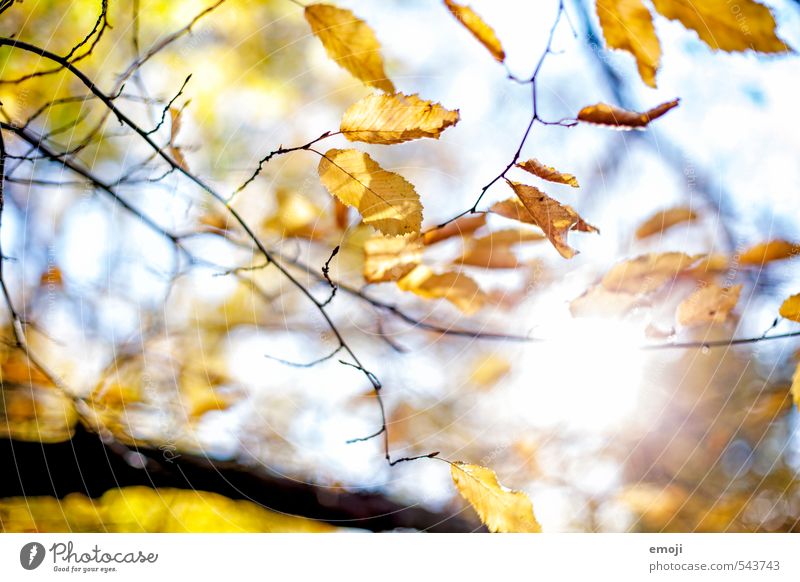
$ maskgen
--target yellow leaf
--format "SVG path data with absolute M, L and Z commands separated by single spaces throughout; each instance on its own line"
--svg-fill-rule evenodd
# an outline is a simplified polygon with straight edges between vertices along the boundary
M 781 306 L 779 312 L 782 318 L 783 317 L 800 323 L 800 294 L 795 294 L 785 300 Z
M 545 235 L 564 258 L 571 258 L 578 252 L 568 245 L 567 236 L 569 231 L 598 232 L 595 227 L 585 222 L 570 206 L 562 204 L 551 198 L 535 187 L 515 182 L 507 181 L 517 195 L 519 200 L 508 200 L 497 203 L 491 208 L 492 211 L 503 216 L 538 226 L 542 229 Z
M 661 233 L 675 225 L 685 222 L 690 222 L 697 219 L 697 214 L 689 208 L 683 207 L 678 207 L 664 210 L 656 213 L 645 221 L 636 231 L 635 235 L 637 239 L 643 239 L 653 235 Z
M 72 400 L 58 390 L 28 385 L 9 384 L 4 378 L 0 394 L 0 437 L 33 442 L 61 442 L 72 438 L 78 418 L 78 413 Z
M 656 73 L 660 63 L 661 47 L 653 23 L 651 13 L 641 0 L 596 0 L 597 12 L 606 42 L 608 47 L 627 51 L 635 57 L 639 73 L 643 81 L 651 87 L 656 88 Z
M 328 230 L 324 222 L 325 214 L 323 209 L 316 205 L 300 193 L 292 190 L 279 189 L 276 193 L 277 207 L 276 213 L 264 221 L 264 227 L 280 232 L 282 236 L 289 238 L 302 238 L 312 240 L 318 240 L 324 237 Z
M 551 182 L 569 185 L 575 188 L 579 187 L 578 182 L 574 175 L 559 172 L 554 168 L 541 163 L 535 159 L 530 159 L 515 165 L 520 168 L 538 177 Z
M 774 240 L 757 244 L 740 254 L 739 261 L 740 265 L 754 265 L 759 266 L 774 261 L 792 258 L 800 254 L 800 245 L 783 240 Z
M 511 363 L 505 358 L 497 354 L 491 353 L 480 358 L 473 366 L 470 375 L 470 381 L 480 387 L 485 389 L 493 386 L 510 372 L 511 368 Z
M 180 147 L 175 144 L 176 141 L 181 128 L 182 120 L 182 110 L 177 109 L 170 107 L 169 111 L 171 119 L 171 132 L 168 147 L 169 152 L 174 161 L 183 169 L 189 171 L 187 163 Z
M 538 233 L 524 230 L 510 229 L 493 232 L 473 240 L 468 245 L 466 251 L 456 262 L 461 264 L 486 268 L 516 268 L 521 264 L 512 250 L 512 246 L 525 242 L 544 240 L 544 236 Z
M 723 288 L 713 283 L 694 292 L 678 305 L 677 316 L 679 324 L 686 327 L 712 323 L 721 323 L 727 320 L 729 314 L 738 302 L 742 287 L 741 283 L 731 287 Z
M 330 149 L 321 159 L 318 170 L 321 181 L 328 191 L 346 205 L 356 208 L 360 213 L 365 224 L 372 226 L 387 235 L 399 235 L 419 232 L 422 220 L 422 206 L 417 193 L 412 185 L 399 175 L 384 170 L 365 153 L 351 149 L 346 150 Z
M 570 302 L 570 313 L 576 317 L 620 318 L 639 304 L 639 299 L 636 295 L 628 293 L 619 293 L 608 290 L 601 285 L 595 285 Z
M 340 130 L 348 140 L 379 144 L 395 144 L 426 137 L 437 139 L 444 130 L 458 122 L 459 118 L 458 110 L 451 111 L 436 103 L 420 99 L 416 94 L 408 96 L 399 93 L 391 95 L 372 94 L 357 102 L 347 109 L 341 121 Z
M 478 465 L 456 462 L 451 464 L 451 476 L 455 485 L 462 497 L 468 501 L 491 532 L 514 533 L 541 533 L 541 527 L 535 518 L 531 501 L 524 492 L 509 490 L 500 484 L 494 471 Z
M 380 44 L 371 28 L 349 10 L 326 4 L 311 4 L 306 6 L 304 13 L 313 33 L 319 38 L 330 58 L 361 81 L 388 93 L 394 93 L 395 89 L 392 82 L 386 76 L 380 51 Z
M 98 499 L 92 499 L 77 493 L 68 494 L 64 499 L 50 497 L 0 498 L 0 513 L 3 517 L 0 527 L 4 532 L 114 532 L 183 533 L 187 532 L 290 533 L 318 533 L 333 532 L 337 529 L 325 523 L 271 511 L 249 501 L 231 499 L 214 493 L 167 488 L 152 489 L 141 485 L 109 490 Z
M 464 216 L 440 228 L 434 228 L 423 233 L 423 241 L 425 245 L 431 245 L 456 236 L 464 236 L 477 230 L 486 224 L 486 214 L 481 214 L 476 216 Z
M 363 273 L 365 280 L 372 283 L 395 281 L 403 277 L 416 267 L 422 260 L 422 244 L 418 237 L 409 235 L 404 237 L 374 237 L 365 241 L 364 246 L 365 259 Z
M 445 0 L 445 4 L 450 11 L 461 23 L 492 55 L 497 61 L 502 63 L 505 58 L 505 54 L 501 44 L 493 29 L 486 24 L 477 13 L 467 6 L 459 4 L 450 0 Z
M 680 21 L 686 28 L 694 30 L 705 43 L 714 50 L 733 51 L 743 51 L 750 49 L 765 53 L 779 53 L 791 50 L 775 33 L 776 23 L 768 7 L 751 0 L 702 0 L 652 0 L 657 12 L 670 19 Z
M 436 274 L 428 267 L 424 265 L 419 265 L 396 283 L 399 287 L 426 299 L 446 299 L 467 315 L 473 314 L 481 308 L 486 301 L 486 297 L 474 280 L 462 273 L 450 272 Z
M 679 98 L 675 100 L 661 104 L 643 113 L 629 111 L 603 103 L 585 107 L 578 113 L 578 119 L 585 122 L 612 127 L 622 130 L 637 129 L 644 128 L 652 121 L 662 116 L 679 104 Z
M 799 363 L 793 376 L 792 382 L 791 391 L 793 398 L 794 403 L 800 412 L 800 365 Z
M 678 252 L 669 252 L 665 253 L 650 253 L 617 264 L 609 270 L 602 280 L 603 287 L 612 292 L 621 292 L 633 294 L 646 294 L 658 289 L 668 282 L 673 280 L 684 271 L 694 266 L 703 256 L 691 256 Z

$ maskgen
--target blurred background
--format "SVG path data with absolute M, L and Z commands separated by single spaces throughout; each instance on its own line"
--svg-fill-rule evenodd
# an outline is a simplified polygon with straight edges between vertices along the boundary
M 536 126 L 522 153 L 578 176 L 581 190 L 554 185 L 547 190 L 602 231 L 571 236 L 581 254 L 566 262 L 546 243 L 519 246 L 520 269 L 492 270 L 463 266 L 491 298 L 487 307 L 468 317 L 446 301 L 425 301 L 390 284 L 369 285 L 364 292 L 436 325 L 540 336 L 542 343 L 482 341 L 427 332 L 342 291 L 336 295 L 329 312 L 355 352 L 382 379 L 392 457 L 428 454 L 490 466 L 504 485 L 528 492 L 544 531 L 794 531 L 800 519 L 798 414 L 789 391 L 798 341 L 790 339 L 730 347 L 641 351 L 642 343 L 758 336 L 771 327 L 782 299 L 800 289 L 796 259 L 720 275 L 745 286 L 733 320 L 699 330 L 673 332 L 672 313 L 695 283 L 678 281 L 654 304 L 620 317 L 573 318 L 569 305 L 617 261 L 651 251 L 735 254 L 772 238 L 799 239 L 800 135 L 793 120 L 800 81 L 796 56 L 715 53 L 678 23 L 655 19 L 664 54 L 657 91 L 642 84 L 631 55 L 604 50 L 591 2 L 573 1 L 539 77 L 539 106 L 545 119 L 572 118 L 582 106 L 604 101 L 640 111 L 680 96 L 682 104 L 644 132 L 614 132 L 591 126 Z M 5 311 L 2 392 L 3 472 L 12 476 L 0 500 L 3 530 L 143 528 L 140 517 L 118 519 L 130 502 L 86 522 L 87 500 L 72 506 L 48 498 L 83 492 L 97 498 L 116 481 L 92 485 L 93 466 L 115 467 L 123 484 L 159 485 L 159 474 L 172 471 L 172 457 L 203 460 L 230 488 L 216 491 L 254 504 L 239 507 L 253 530 L 276 529 L 275 517 L 287 512 L 354 529 L 428 529 L 451 518 L 451 530 L 480 527 L 453 489 L 447 464 L 428 459 L 388 466 L 380 439 L 348 444 L 381 428 L 375 397 L 363 374 L 332 359 L 307 369 L 277 361 L 311 362 L 337 347 L 323 320 L 274 268 L 233 271 L 262 262 L 246 245 L 236 245 L 236 229 L 218 203 L 162 163 L 67 71 L 19 80 L 54 65 L 34 55 L 0 48 L 2 120 L 27 127 L 171 233 L 194 233 L 180 241 L 184 252 L 82 178 L 8 132 L 3 230 L 4 276 L 34 349 L 65 382 L 67 397 L 14 351 L 12 323 Z M 178 149 L 190 170 L 224 194 L 233 193 L 276 147 L 300 145 L 338 126 L 342 111 L 370 91 L 329 60 L 296 4 L 288 0 L 110 1 L 104 35 L 78 66 L 144 129 L 157 127 L 168 102 L 181 112 L 179 125 L 168 116 L 152 136 Z M 530 117 L 530 90 L 506 78 L 530 76 L 546 44 L 559 3 L 473 0 L 469 3 L 495 30 L 507 51 L 507 70 L 474 41 L 440 2 L 430 0 L 339 1 L 376 30 L 389 74 L 398 89 L 460 110 L 461 121 L 440 138 L 391 146 L 359 145 L 383 166 L 413 182 L 423 201 L 426 227 L 471 207 L 481 188 L 509 163 Z M 332 278 L 360 289 L 365 227 L 336 228 L 331 198 L 317 179 L 317 155 L 304 151 L 275 157 L 231 203 L 270 246 L 318 271 L 337 244 L 342 248 L 331 269 Z M 0 15 L 0 32 L 65 55 L 96 25 L 99 1 L 27 0 Z M 632 233 L 655 210 L 687 205 L 701 217 L 641 242 Z M 791 0 L 770 0 L 783 40 L 800 48 L 800 4 Z M 426 512 L 427 522 L 374 522 L 370 518 L 406 508 Z M 222 505 L 195 529 L 233 528 L 232 508 Z M 461 240 L 452 239 L 432 251 L 430 261 L 446 264 L 459 254 Z M 33 495 L 62 517 L 44 524 L 22 497 Z M 226 471 L 263 478 L 257 499 Z M 63 464 L 49 467 L 26 457 L 53 446 Z M 301 268 L 296 273 L 319 298 L 330 290 Z M 131 73 L 127 69 L 176 31 L 184 31 Z M 319 507 L 362 503 L 358 511 L 324 516 Z M 512 194 L 499 182 L 486 195 L 485 207 Z M 179 488 L 207 490 L 206 473 L 198 472 Z M 59 487 L 58 471 L 73 474 L 86 476 Z M 300 530 L 309 522 L 281 522 L 279 529 Z M 349 147 L 335 135 L 323 147 Z M 792 322 L 780 322 L 773 332 L 793 331 Z M 260 507 L 277 512 L 259 523 Z M 233 240 L 212 235 L 228 228 Z

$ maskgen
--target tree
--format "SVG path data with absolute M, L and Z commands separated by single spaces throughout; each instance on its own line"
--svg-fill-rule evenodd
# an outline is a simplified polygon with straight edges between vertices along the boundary
M 585 501 L 559 527 L 582 530 L 624 528 L 695 530 L 797 529 L 796 482 L 788 454 L 791 398 L 800 403 L 797 373 L 790 388 L 774 385 L 749 366 L 761 345 L 787 345 L 800 331 L 776 329 L 799 319 L 797 294 L 774 306 L 766 333 L 745 333 L 753 299 L 799 248 L 791 237 L 768 236 L 735 249 L 733 196 L 692 163 L 685 204 L 647 204 L 648 214 L 611 262 L 590 250 L 614 228 L 607 209 L 590 202 L 592 164 L 612 179 L 630 152 L 651 151 L 649 164 L 683 175 L 684 152 L 654 131 L 680 113 L 687 99 L 651 99 L 664 55 L 674 49 L 658 37 L 667 20 L 676 21 L 713 51 L 789 54 L 770 9 L 756 1 L 604 0 L 531 8 L 548 25 L 537 38 L 538 57 L 516 62 L 480 12 L 454 1 L 424 8 L 507 88 L 525 100 L 525 119 L 507 123 L 515 135 L 510 151 L 491 152 L 494 137 L 466 144 L 448 138 L 468 122 L 475 133 L 498 135 L 506 107 L 491 106 L 498 121 L 472 123 L 460 105 L 427 97 L 428 84 L 380 45 L 381 28 L 340 5 L 280 0 L 244 3 L 217 0 L 190 16 L 184 4 L 157 0 L 122 5 L 104 0 L 69 3 L 75 29 L 55 7 L 2 2 L 3 55 L 0 159 L 3 230 L 0 276 L 7 313 L 2 379 L 6 463 L 15 463 L 22 443 L 35 442 L 44 453 L 15 467 L 20 481 L 1 493 L 0 520 L 5 530 L 131 528 L 228 529 L 205 518 L 209 504 L 235 516 L 233 530 L 321 530 L 344 519 L 356 527 L 470 530 L 480 526 L 444 500 L 436 481 L 449 472 L 453 487 L 490 531 L 541 531 L 537 515 L 553 511 L 536 500 L 576 489 Z M 584 104 L 563 115 L 565 100 L 546 79 L 569 52 L 582 58 L 580 71 L 606 83 L 608 98 L 596 99 L 597 90 L 567 79 Z M 125 505 L 157 503 L 190 507 L 175 523 L 114 520 Z M 438 195 L 418 186 L 425 171 L 467 175 L 469 167 L 485 177 L 455 197 L 438 181 Z M 15 499 L 41 471 L 52 474 L 37 506 Z M 90 495 L 65 499 L 66 521 L 48 522 L 47 509 L 67 492 Z M 84 456 L 105 463 L 87 482 L 73 475 Z M 82 455 L 51 473 L 66 441 Z M 624 414 L 638 400 L 657 406 L 635 422 Z M 432 58 L 419 75 L 457 76 Z M 575 135 L 601 147 L 557 150 Z M 581 483 L 594 471 L 615 474 L 605 485 Z M 232 497 L 311 519 L 287 519 Z M 91 505 L 99 520 L 79 523 L 77 516 Z M 595 384 L 578 398 L 558 391 Z M 576 430 L 601 417 L 602 432 Z M 654 366 L 667 382 L 647 379 L 646 366 Z M 643 90 L 649 105 L 635 106 Z

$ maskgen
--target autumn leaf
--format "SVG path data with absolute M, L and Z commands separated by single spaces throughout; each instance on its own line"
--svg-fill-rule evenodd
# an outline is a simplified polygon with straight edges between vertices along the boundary
M 800 322 L 800 294 L 795 294 L 785 300 L 781 306 L 779 312 L 782 317 L 793 321 Z
M 516 182 L 507 181 L 517 195 L 519 200 L 508 200 L 499 202 L 492 206 L 491 211 L 503 216 L 538 226 L 542 229 L 545 235 L 564 258 L 571 258 L 578 252 L 568 245 L 567 236 L 570 231 L 599 232 L 595 227 L 585 222 L 570 206 L 562 204 L 548 196 L 537 188 Z
M 639 73 L 643 81 L 651 87 L 656 88 L 656 73 L 660 63 L 661 47 L 654 27 L 651 13 L 641 0 L 597 0 L 596 4 L 597 12 L 608 48 L 624 50 L 630 53 L 635 57 Z
M 714 50 L 733 51 L 744 51 L 749 49 L 765 53 L 780 53 L 792 50 L 775 34 L 776 23 L 769 8 L 752 0 L 736 0 L 735 4 L 728 0 L 704 0 L 700 2 L 693 0 L 653 0 L 653 4 L 659 13 L 670 19 L 679 21 L 687 28 L 695 31 L 703 42 Z
M 346 230 L 349 225 L 349 207 L 341 202 L 338 198 L 334 198 L 334 221 L 338 229 L 343 231 Z
M 493 470 L 478 465 L 456 462 L 451 464 L 451 476 L 456 487 L 464 499 L 468 501 L 491 532 L 514 533 L 541 533 L 541 527 L 535 518 L 531 501 L 524 492 L 509 490 L 500 484 Z
M 594 285 L 581 295 L 570 302 L 570 313 L 575 317 L 620 318 L 640 304 L 639 296 L 630 293 L 609 291 L 601 285 Z
M 458 236 L 465 236 L 477 230 L 486 224 L 486 214 L 480 214 L 475 216 L 464 216 L 447 224 L 440 228 L 433 228 L 423 233 L 423 241 L 425 245 L 431 245 Z
M 490 353 L 483 356 L 474 363 L 470 375 L 470 381 L 477 386 L 482 388 L 487 389 L 493 386 L 511 371 L 511 363 L 504 357 L 498 354 Z
M 459 4 L 450 0 L 444 0 L 447 7 L 450 11 L 461 23 L 492 55 L 499 62 L 503 62 L 505 58 L 505 53 L 500 42 L 493 29 L 486 24 L 477 13 L 467 6 Z
M 678 207 L 664 210 L 656 213 L 650 217 L 637 228 L 635 235 L 637 239 L 643 239 L 653 235 L 662 233 L 672 227 L 681 223 L 693 221 L 697 219 L 697 214 L 689 208 L 683 207 Z
M 189 172 L 189 168 L 181 149 L 176 143 L 182 124 L 182 110 L 170 107 L 169 112 L 171 120 L 170 133 L 170 137 L 167 148 L 172 158 L 179 167 L 184 170 Z
M 387 93 L 395 93 L 394 84 L 387 77 L 380 52 L 380 44 L 371 28 L 349 10 L 326 4 L 310 4 L 305 7 L 304 14 L 313 32 L 320 40 L 330 58 L 365 84 L 375 87 Z
M 412 185 L 399 175 L 384 170 L 365 153 L 352 149 L 344 150 L 332 149 L 325 153 L 319 164 L 318 170 L 321 181 L 328 191 L 346 205 L 357 209 L 365 223 L 388 235 L 397 235 L 419 232 L 422 220 L 422 206 L 417 193 Z
M 800 365 L 799 363 L 793 376 L 791 388 L 791 395 L 792 393 L 794 403 L 800 412 Z
M 277 207 L 276 212 L 264 221 L 264 227 L 278 232 L 285 238 L 302 238 L 312 240 L 318 240 L 324 237 L 328 230 L 325 225 L 325 211 L 299 192 L 292 190 L 278 189 L 276 193 Z
M 528 159 L 530 160 L 516 164 L 516 166 L 540 178 L 551 182 L 569 185 L 575 188 L 579 187 L 578 182 L 574 175 L 559 172 L 554 168 L 541 163 L 535 159 Z
M 739 265 L 752 266 L 750 265 L 760 266 L 773 261 L 782 260 L 792 258 L 800 254 L 800 245 L 783 240 L 773 240 L 766 242 L 757 244 L 741 253 L 739 257 Z
M 715 284 L 711 284 L 697 290 L 679 304 L 677 311 L 677 318 L 680 325 L 687 327 L 713 323 L 721 323 L 727 320 L 728 316 L 738 302 L 742 287 L 741 283 L 730 287 L 721 287 Z
M 466 251 L 456 262 L 465 265 L 494 269 L 519 268 L 520 263 L 511 247 L 524 242 L 540 241 L 546 238 L 538 233 L 525 230 L 513 229 L 494 231 L 482 237 L 476 238 L 469 242 Z
M 603 287 L 612 292 L 621 292 L 633 294 L 646 294 L 658 289 L 668 282 L 673 280 L 684 271 L 694 266 L 703 256 L 690 256 L 684 253 L 676 252 L 668 252 L 666 253 L 650 253 L 617 264 L 608 271 L 602 280 Z
M 486 297 L 475 281 L 463 273 L 451 272 L 436 274 L 428 267 L 424 265 L 419 265 L 397 282 L 398 287 L 427 299 L 445 299 L 454 305 L 465 314 L 470 315 L 478 311 L 486 301 Z
M 420 99 L 416 94 L 408 96 L 398 93 L 393 95 L 373 94 L 357 102 L 347 109 L 341 121 L 340 130 L 348 140 L 379 144 L 395 144 L 422 138 L 432 138 L 437 139 L 444 130 L 456 124 L 459 119 L 459 110 L 449 110 L 436 103 Z
M 657 106 L 643 113 L 625 110 L 608 104 L 602 103 L 585 107 L 578 113 L 578 120 L 589 123 L 613 127 L 620 130 L 641 129 L 645 127 L 652 121 L 662 116 L 679 104 L 679 98 Z
M 414 235 L 408 235 L 403 237 L 374 237 L 365 241 L 364 246 L 365 259 L 363 273 L 365 280 L 370 283 L 396 281 L 406 275 L 418 265 L 422 258 L 422 244 L 419 238 Z

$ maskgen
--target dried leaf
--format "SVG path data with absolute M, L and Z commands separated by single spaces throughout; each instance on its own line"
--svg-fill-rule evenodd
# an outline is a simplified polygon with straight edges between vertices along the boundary
M 451 476 L 455 485 L 462 497 L 468 501 L 491 532 L 516 533 L 541 533 L 541 527 L 534 515 L 531 501 L 524 492 L 509 490 L 500 484 L 493 470 L 477 465 L 458 462 L 451 464 Z
M 697 290 L 679 304 L 677 311 L 678 324 L 686 327 L 714 323 L 721 323 L 727 320 L 729 314 L 738 302 L 742 287 L 741 284 L 725 288 L 712 284 Z
M 398 93 L 393 95 L 372 94 L 357 102 L 347 109 L 341 121 L 340 130 L 348 140 L 377 144 L 396 144 L 422 138 L 432 138 L 437 139 L 444 130 L 456 124 L 460 118 L 458 110 L 451 111 L 436 103 L 420 99 L 416 94 L 408 96 Z
M 603 287 L 612 292 L 621 292 L 633 294 L 646 294 L 658 289 L 668 282 L 673 280 L 684 271 L 696 265 L 703 256 L 691 256 L 678 252 L 669 252 L 665 253 L 650 253 L 617 264 L 609 270 L 602 280 Z
M 612 292 L 600 285 L 595 285 L 570 302 L 570 311 L 573 317 L 619 318 L 625 315 L 640 303 L 639 297 L 633 294 Z
M 792 320 L 793 321 L 800 322 L 800 294 L 795 294 L 786 299 L 781 306 L 779 312 L 781 317 Z
M 503 216 L 539 226 L 543 231 L 545 235 L 564 258 L 571 258 L 578 252 L 568 245 L 567 236 L 570 231 L 599 232 L 595 227 L 587 223 L 568 205 L 563 205 L 550 197 L 535 187 L 515 182 L 507 181 L 517 195 L 519 200 L 508 200 L 497 203 L 491 208 L 492 211 Z
M 773 261 L 782 260 L 792 258 L 800 254 L 800 245 L 783 240 L 773 240 L 766 242 L 757 244 L 741 253 L 739 257 L 739 264 L 760 266 Z
M 179 167 L 186 171 L 189 171 L 188 165 L 180 147 L 176 145 L 176 141 L 181 128 L 182 120 L 182 110 L 170 107 L 169 111 L 171 118 L 171 131 L 168 148 L 170 155 Z
M 310 4 L 305 7 L 304 15 L 313 32 L 321 41 L 329 57 L 354 76 L 366 84 L 377 88 L 387 93 L 395 93 L 394 84 L 386 76 L 380 49 L 380 44 L 371 28 L 349 10 L 326 4 Z
M 365 280 L 372 283 L 395 281 L 405 276 L 421 262 L 423 248 L 420 239 L 412 234 L 404 237 L 374 237 L 365 241 L 364 246 L 365 259 L 363 273 Z
M 455 272 L 447 272 L 440 274 L 436 274 L 428 267 L 421 264 L 397 282 L 398 287 L 427 299 L 446 299 L 467 315 L 477 312 L 486 301 L 486 297 L 475 281 L 466 275 Z
M 714 50 L 733 51 L 744 51 L 749 49 L 765 53 L 780 53 L 792 50 L 776 35 L 776 21 L 767 7 L 752 0 L 738 0 L 734 3 L 729 0 L 704 0 L 700 2 L 689 0 L 653 0 L 653 4 L 659 13 L 670 19 L 679 21 L 687 28 L 695 31 L 703 42 Z
M 551 182 L 569 185 L 575 188 L 579 187 L 578 182 L 574 175 L 559 172 L 554 168 L 541 163 L 535 159 L 530 159 L 515 165 L 520 168 L 538 177 Z
M 440 228 L 434 228 L 423 233 L 423 243 L 426 245 L 431 245 L 456 236 L 465 236 L 477 230 L 486 224 L 486 214 L 480 214 L 475 216 L 464 216 Z
M 473 36 L 488 50 L 497 61 L 502 63 L 505 58 L 505 54 L 501 44 L 493 29 L 486 24 L 477 13 L 467 6 L 459 4 L 450 0 L 444 0 L 447 7 L 450 11 Z
M 675 100 L 661 104 L 643 113 L 625 110 L 614 106 L 603 103 L 585 107 L 578 113 L 578 120 L 599 125 L 610 126 L 621 130 L 642 129 L 652 121 L 662 116 L 679 104 L 679 98 Z
M 651 13 L 641 0 L 597 0 L 596 4 L 597 12 L 608 48 L 624 50 L 630 53 L 635 57 L 639 73 L 643 81 L 651 87 L 656 88 L 656 73 L 660 63 L 661 47 L 654 27 Z
M 365 224 L 372 226 L 387 235 L 399 235 L 419 232 L 422 220 L 422 206 L 417 193 L 412 185 L 399 175 L 384 170 L 365 153 L 351 149 L 346 150 L 330 149 L 321 160 L 318 170 L 321 181 L 328 191 L 346 205 L 356 208 L 360 213 Z
M 464 254 L 456 262 L 461 264 L 485 268 L 495 268 L 502 269 L 519 267 L 520 263 L 512 249 L 516 245 L 524 242 L 539 241 L 544 240 L 544 236 L 538 233 L 519 229 L 510 229 L 493 232 L 470 241 Z
M 698 215 L 689 208 L 683 207 L 678 207 L 664 210 L 656 213 L 645 221 L 636 231 L 635 235 L 637 239 L 643 239 L 653 235 L 662 233 L 675 225 L 696 220 Z

